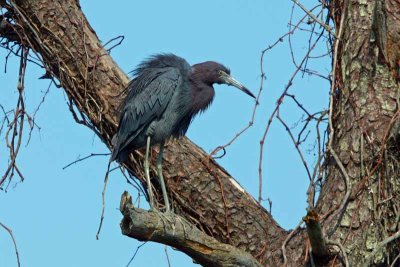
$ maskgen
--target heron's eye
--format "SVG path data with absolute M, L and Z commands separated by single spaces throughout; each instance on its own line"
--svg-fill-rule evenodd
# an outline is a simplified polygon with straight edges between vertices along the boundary
M 222 70 L 219 70 L 218 73 L 221 77 L 224 73 Z

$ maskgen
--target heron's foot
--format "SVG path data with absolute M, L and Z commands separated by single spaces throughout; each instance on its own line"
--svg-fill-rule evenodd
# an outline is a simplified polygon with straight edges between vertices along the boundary
M 159 212 L 157 208 L 156 208 L 152 205 L 150 205 L 149 211 L 154 212 Z
M 175 217 L 169 216 L 171 214 L 170 210 L 169 212 L 162 212 L 158 210 L 152 210 L 152 212 L 155 212 L 160 218 L 163 223 L 164 228 L 171 227 L 174 229 L 175 228 L 176 220 L 172 218 L 174 218 Z
M 174 214 L 174 213 L 171 209 L 166 207 L 166 206 L 165 206 L 160 209 L 156 208 L 150 209 L 153 211 L 167 215 L 170 214 Z
M 179 223 L 181 224 L 183 228 L 184 234 L 186 237 L 187 233 L 185 223 L 187 224 L 189 223 L 186 219 L 179 216 L 175 214 L 172 210 L 165 211 L 163 212 L 155 209 L 151 210 L 151 211 L 156 213 L 160 218 L 163 223 L 163 227 L 166 229 L 168 227 L 172 228 L 174 235 L 174 232 L 176 228 Z

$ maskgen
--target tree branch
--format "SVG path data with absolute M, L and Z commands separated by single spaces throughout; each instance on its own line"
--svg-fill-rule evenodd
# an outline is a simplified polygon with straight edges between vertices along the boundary
M 317 259 L 322 260 L 320 259 L 327 261 L 329 254 L 329 252 L 324 235 L 321 228 L 319 216 L 315 210 L 310 210 L 307 214 L 303 219 L 306 224 L 306 227 L 312 250 L 312 253 Z
M 124 217 L 121 223 L 122 234 L 132 237 L 141 241 L 152 241 L 168 245 L 174 247 L 188 255 L 198 263 L 204 266 L 217 267 L 240 266 L 246 267 L 263 266 L 249 254 L 232 246 L 220 242 L 202 232 L 184 218 L 173 213 L 162 213 L 154 211 L 146 211 L 142 209 L 135 208 L 132 204 L 131 197 L 127 192 L 123 192 L 121 199 L 121 204 L 120 209 Z

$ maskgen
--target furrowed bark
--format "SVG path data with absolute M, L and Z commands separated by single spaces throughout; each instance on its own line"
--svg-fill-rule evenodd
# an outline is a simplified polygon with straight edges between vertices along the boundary
M 389 266 L 399 252 L 400 244 L 398 239 L 382 248 L 371 263 L 367 260 L 379 242 L 393 235 L 399 228 L 400 201 L 399 126 L 399 103 L 400 89 L 399 85 L 400 35 L 400 2 L 391 0 L 364 1 L 358 0 L 348 0 L 344 1 L 333 1 L 336 25 L 340 24 L 341 16 L 344 16 L 342 41 L 339 46 L 339 54 L 336 69 L 333 118 L 334 133 L 331 145 L 338 158 L 331 156 L 328 162 L 326 182 L 323 187 L 317 206 L 318 214 L 330 214 L 324 224 L 324 229 L 329 238 L 341 243 L 346 248 L 351 266 Z M 342 212 L 335 213 L 343 202 L 348 189 L 351 194 Z M 344 181 L 346 174 L 350 181 L 347 189 Z M 345 175 L 339 166 L 340 162 L 345 167 Z
M 185 219 L 173 213 L 163 213 L 155 211 L 146 211 L 142 209 L 135 208 L 132 204 L 131 197 L 126 191 L 122 196 L 120 209 L 124 217 L 121 223 L 122 234 L 132 237 L 141 241 L 153 241 L 171 246 L 187 254 L 196 262 L 204 266 L 217 267 L 232 267 L 236 266 L 251 267 L 261 267 L 261 264 L 249 254 L 235 247 L 220 242 L 201 231 Z

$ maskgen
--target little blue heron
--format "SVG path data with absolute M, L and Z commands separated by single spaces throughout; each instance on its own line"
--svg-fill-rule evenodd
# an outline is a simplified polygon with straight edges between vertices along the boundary
M 208 108 L 214 97 L 214 91 L 213 84 L 225 84 L 234 86 L 254 98 L 256 97 L 242 84 L 230 76 L 230 70 L 221 64 L 211 61 L 204 62 L 190 66 L 187 61 L 173 54 L 158 54 L 144 61 L 133 71 L 134 77 L 127 87 L 127 97 L 123 103 L 117 132 L 112 140 L 113 148 L 110 162 L 115 160 L 122 164 L 131 152 L 142 147 L 146 147 L 144 165 L 149 197 L 150 209 L 154 209 L 153 196 L 150 180 L 149 169 L 149 151 L 151 145 L 159 144 L 159 154 L 156 162 L 156 166 L 165 204 L 166 211 L 170 210 L 169 202 L 162 173 L 162 163 L 164 144 L 167 139 L 171 137 L 177 138 L 184 135 L 196 114 Z

